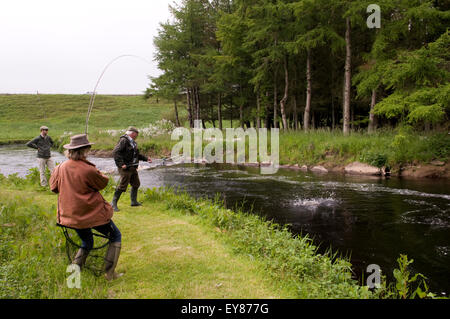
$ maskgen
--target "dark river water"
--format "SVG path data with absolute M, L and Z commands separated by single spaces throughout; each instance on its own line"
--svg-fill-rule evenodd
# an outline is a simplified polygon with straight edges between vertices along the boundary
M 281 169 L 274 175 L 259 175 L 259 168 L 217 164 L 206 165 L 186 164 L 175 166 L 160 166 L 139 171 L 142 187 L 172 186 L 180 188 L 197 197 L 203 196 L 214 197 L 218 192 L 225 201 L 228 208 L 232 208 L 236 205 L 281 224 L 287 224 L 293 233 L 308 234 L 323 252 L 330 247 L 351 258 L 356 278 L 361 278 L 369 264 L 378 264 L 385 275 L 392 280 L 392 270 L 397 267 L 396 260 L 402 253 L 415 260 L 411 267 L 412 273 L 419 272 L 427 276 L 430 290 L 438 294 L 450 292 L 450 180 L 406 180 L 398 178 L 375 178 L 338 175 L 318 175 L 291 170 Z M 37 167 L 34 150 L 16 146 L 0 147 L 0 173 L 6 175 L 13 173 L 25 176 L 30 167 Z M 90 158 L 101 170 L 112 172 L 115 167 L 112 159 Z M 54 159 L 58 162 L 66 160 L 61 154 L 53 152 Z

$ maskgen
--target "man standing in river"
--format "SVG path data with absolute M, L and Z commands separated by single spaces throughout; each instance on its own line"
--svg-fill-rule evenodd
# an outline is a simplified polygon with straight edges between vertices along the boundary
M 131 198 L 131 206 L 142 206 L 137 200 L 138 189 L 140 186 L 140 182 L 137 170 L 140 161 L 145 161 L 152 162 L 150 158 L 140 154 L 135 140 L 138 136 L 139 132 L 136 128 L 131 126 L 127 130 L 126 134 L 120 137 L 120 139 L 113 151 L 114 159 L 120 175 L 119 185 L 117 187 L 111 204 L 115 212 L 118 212 L 117 203 L 122 193 L 126 191 L 129 183 L 131 186 L 131 190 L 130 194 Z
M 37 154 L 40 176 L 40 183 L 42 187 L 48 186 L 48 182 L 45 173 L 47 166 L 52 173 L 54 167 L 54 163 L 51 157 L 51 148 L 54 144 L 50 136 L 48 136 L 48 126 L 40 126 L 40 135 L 35 138 L 27 143 L 27 146 L 38 150 Z

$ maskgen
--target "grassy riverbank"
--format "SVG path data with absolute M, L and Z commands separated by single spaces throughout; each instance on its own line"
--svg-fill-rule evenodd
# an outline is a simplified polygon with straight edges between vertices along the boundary
M 295 290 L 291 283 L 279 283 L 271 279 L 261 262 L 257 262 L 246 256 L 233 253 L 232 248 L 226 244 L 216 230 L 201 223 L 199 219 L 191 216 L 178 209 L 169 208 L 166 203 L 145 199 L 143 208 L 132 208 L 128 206 L 129 197 L 125 196 L 121 201 L 122 211 L 114 215 L 114 220 L 123 233 L 123 249 L 117 270 L 126 272 L 125 277 L 109 284 L 101 277 L 96 277 L 88 271 L 82 271 L 82 289 L 69 289 L 66 285 L 67 258 L 65 254 L 63 236 L 55 224 L 56 196 L 47 190 L 32 186 L 36 178 L 23 180 L 11 177 L 1 182 L 0 203 L 2 213 L 0 217 L 1 246 L 0 298 L 248 298 L 289 298 L 295 296 Z M 111 193 L 106 192 L 105 197 L 110 197 Z
M 394 174 L 398 173 L 405 167 L 413 167 L 413 170 L 427 169 L 424 175 L 449 176 L 450 136 L 447 132 L 417 132 L 407 127 L 400 127 L 394 130 L 382 130 L 370 135 L 364 132 L 354 132 L 345 137 L 341 131 L 313 130 L 308 133 L 294 132 L 280 133 L 280 165 L 322 165 L 331 170 L 342 171 L 346 164 L 357 161 L 380 167 L 389 166 Z M 146 128 L 150 133 L 140 135 L 138 141 L 141 151 L 153 157 L 170 156 L 171 149 L 178 141 L 172 141 L 167 133 L 169 130 L 166 124 L 158 122 L 163 119 L 174 120 L 173 104 L 162 101 L 158 103 L 153 99 L 146 101 L 140 96 L 108 96 L 98 95 L 96 100 L 89 124 L 90 140 L 96 143 L 92 150 L 108 155 L 117 142 L 119 134 L 129 125 L 134 125 L 140 128 Z M 40 125 L 44 124 L 50 127 L 49 133 L 57 143 L 60 151 L 64 143 L 68 143 L 69 135 L 84 132 L 85 118 L 90 95 L 0 95 L 0 144 L 23 143 L 37 135 Z M 185 108 L 180 104 L 179 109 L 180 117 L 187 126 Z M 229 127 L 229 121 L 224 121 L 224 127 Z M 443 167 L 430 165 L 433 161 Z M 238 121 L 233 121 L 234 126 L 238 125 Z M 209 143 L 203 140 L 204 145 Z
M 327 298 L 346 297 L 355 298 L 370 297 L 371 293 L 351 279 L 350 264 L 340 259 L 333 262 L 329 257 L 314 254 L 316 249 L 307 238 L 293 238 L 286 232 L 255 217 L 229 211 L 212 202 L 194 200 L 185 195 L 176 195 L 170 191 L 148 191 L 142 197 L 145 206 L 138 208 L 128 207 L 129 198 L 125 196 L 120 202 L 121 212 L 115 214 L 114 220 L 123 233 L 123 249 L 118 270 L 127 272 L 124 277 L 109 284 L 101 277 L 95 277 L 88 271 L 82 272 L 82 289 L 69 289 L 66 285 L 66 269 L 67 263 L 62 235 L 55 225 L 56 196 L 47 190 L 32 185 L 37 185 L 37 172 L 25 179 L 13 177 L 1 178 L 0 206 L 1 210 L 0 218 L 1 246 L 0 297 L 17 298 L 296 298 Z M 111 194 L 107 189 L 104 197 L 109 198 Z
M 339 131 L 316 130 L 307 133 L 303 132 L 281 132 L 279 142 L 279 165 L 306 165 L 310 168 L 316 165 L 322 165 L 331 171 L 343 173 L 344 167 L 348 164 L 356 161 L 379 167 L 390 167 L 392 175 L 414 176 L 414 174 L 424 177 L 450 177 L 449 159 L 450 153 L 450 135 L 446 133 L 418 133 L 406 128 L 400 128 L 396 130 L 386 130 L 370 135 L 360 132 L 354 132 L 349 136 L 345 136 Z M 170 156 L 172 147 L 179 141 L 172 141 L 169 135 L 162 135 L 154 137 L 139 137 L 139 143 L 141 151 L 155 157 Z M 93 150 L 103 150 L 105 155 L 111 155 L 110 151 L 114 148 L 117 138 L 106 134 L 97 134 L 92 137 L 97 143 Z M 247 162 L 248 160 L 248 138 L 246 142 Z M 226 147 L 224 142 L 223 149 L 225 162 L 226 157 L 225 153 Z M 203 140 L 203 150 L 209 142 Z M 68 136 L 60 144 L 69 142 Z M 194 143 L 192 138 L 192 148 Z M 270 144 L 270 136 L 268 140 Z
M 348 136 L 344 136 L 342 132 L 318 130 L 309 133 L 299 132 L 291 132 L 280 135 L 280 164 L 302 164 L 311 165 L 316 164 L 341 166 L 354 161 L 358 161 L 379 167 L 388 166 L 396 168 L 413 164 L 428 163 L 433 160 L 448 161 L 450 154 L 450 136 L 446 133 L 429 132 L 431 133 L 416 132 L 406 127 L 400 127 L 395 130 L 383 130 L 370 135 L 365 132 L 354 132 Z
M 38 174 L 35 168 L 25 180 L 12 175 L 7 178 L 0 175 L 0 298 L 381 298 L 403 297 L 402 292 L 392 286 L 387 289 L 384 280 L 380 289 L 373 293 L 352 278 L 351 263 L 330 253 L 321 255 L 308 237 L 294 237 L 285 229 L 277 225 L 263 220 L 257 216 L 223 208 L 219 202 L 205 199 L 195 199 L 184 193 L 176 193 L 172 190 L 148 190 L 140 195 L 143 207 L 128 207 L 129 197 L 126 193 L 120 203 L 121 212 L 115 213 L 114 220 L 122 232 L 123 246 L 118 271 L 126 272 L 123 277 L 110 283 L 86 270 L 81 273 L 81 289 L 68 289 L 67 284 L 65 241 L 60 231 L 55 225 L 56 204 L 57 196 L 48 190 L 38 186 Z M 413 295 L 408 282 L 409 276 L 405 270 L 397 275 L 405 297 Z M 112 181 L 103 192 L 106 199 L 111 199 L 114 185 Z

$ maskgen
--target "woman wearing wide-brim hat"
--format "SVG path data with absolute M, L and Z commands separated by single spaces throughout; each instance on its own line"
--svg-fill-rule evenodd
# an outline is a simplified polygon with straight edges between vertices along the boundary
M 90 251 L 93 247 L 93 239 L 92 228 L 109 237 L 110 241 L 105 258 L 105 275 L 108 280 L 114 279 L 122 275 L 115 272 L 121 248 L 121 233 L 112 220 L 113 210 L 111 206 L 99 192 L 107 186 L 109 179 L 97 169 L 94 164 L 86 160 L 87 153 L 93 143 L 89 142 L 86 134 L 71 136 L 70 144 L 64 145 L 66 156 L 68 160 L 57 166 L 50 177 L 50 187 L 53 192 L 58 193 L 58 224 L 75 229 L 82 242 L 81 246 L 76 255 L 73 262 L 82 268 Z

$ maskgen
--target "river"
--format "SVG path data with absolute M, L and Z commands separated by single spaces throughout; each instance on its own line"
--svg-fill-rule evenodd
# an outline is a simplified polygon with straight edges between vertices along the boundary
M 450 292 L 450 180 L 408 180 L 397 178 L 362 177 L 326 174 L 319 175 L 308 172 L 281 169 L 274 175 L 260 175 L 258 168 L 220 164 L 203 165 L 197 164 L 185 164 L 174 166 L 160 166 L 139 171 L 142 187 L 153 187 L 170 186 L 183 189 L 195 197 L 203 196 L 214 197 L 218 192 L 226 202 L 227 207 L 232 208 L 236 205 L 281 224 L 287 224 L 294 234 L 302 233 L 311 236 L 322 251 L 330 247 L 334 250 L 338 250 L 344 255 L 350 255 L 356 277 L 368 276 L 364 269 L 370 264 L 378 264 L 385 275 L 392 280 L 392 271 L 397 265 L 396 260 L 401 253 L 414 260 L 410 270 L 426 275 L 430 290 L 438 294 Z M 0 146 L 0 173 L 5 175 L 16 173 L 20 176 L 25 176 L 31 167 L 37 167 L 34 150 L 18 146 Z M 109 171 L 115 170 L 112 158 L 88 158 L 102 170 Z M 58 163 L 66 160 L 62 154 L 53 151 L 53 157 Z M 127 203 L 119 201 L 119 206 Z

